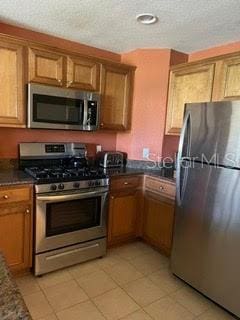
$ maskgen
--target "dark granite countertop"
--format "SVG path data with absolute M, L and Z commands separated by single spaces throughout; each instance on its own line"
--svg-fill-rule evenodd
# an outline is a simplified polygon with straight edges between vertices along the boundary
M 145 169 L 135 168 L 123 167 L 125 168 L 110 169 L 106 169 L 107 175 L 108 173 L 110 177 L 120 176 L 129 175 L 146 174 L 150 176 L 157 177 L 171 182 L 174 183 L 176 182 L 175 178 L 169 177 L 164 176 L 162 170 Z
M 0 252 L 0 320 L 30 320 L 32 319 L 22 297 L 16 284 L 13 280 L 5 261 L 3 256 Z
M 0 172 L 0 186 L 6 186 L 20 184 L 32 184 L 34 183 L 34 179 L 33 179 L 23 171 L 19 170 L 11 169 L 1 169 Z

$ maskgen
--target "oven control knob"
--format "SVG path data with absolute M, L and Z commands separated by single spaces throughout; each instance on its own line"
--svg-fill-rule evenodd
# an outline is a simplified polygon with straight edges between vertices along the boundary
M 89 181 L 88 184 L 89 187 L 93 187 L 95 185 L 94 181 Z
M 100 186 L 101 184 L 101 182 L 100 181 L 96 181 L 96 186 Z
M 79 188 L 80 187 L 80 183 L 79 182 L 75 182 L 73 185 L 74 188 Z
M 50 187 L 50 190 L 54 191 L 57 190 L 57 186 L 54 184 L 53 183 Z
M 58 189 L 63 190 L 64 188 L 64 184 L 60 183 L 58 186 Z

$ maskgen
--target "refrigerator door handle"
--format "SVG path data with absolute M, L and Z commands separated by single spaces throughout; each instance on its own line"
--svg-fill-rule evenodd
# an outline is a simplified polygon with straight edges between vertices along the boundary
M 187 175 L 188 171 L 188 167 L 190 163 L 190 161 L 186 161 L 185 166 L 183 166 L 183 162 L 184 158 L 186 158 L 190 156 L 190 152 L 191 130 L 191 119 L 190 112 L 186 112 L 181 133 L 180 138 L 179 146 L 179 150 L 177 160 L 177 164 L 176 185 L 176 194 L 177 206 L 181 206 L 182 201 L 186 184 Z

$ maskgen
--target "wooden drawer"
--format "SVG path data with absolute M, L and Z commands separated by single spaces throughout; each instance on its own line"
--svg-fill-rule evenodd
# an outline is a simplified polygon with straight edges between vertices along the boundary
M 0 204 L 10 203 L 17 202 L 26 201 L 30 201 L 31 197 L 31 188 L 27 187 L 9 187 L 7 188 L 3 187 L 5 188 L 0 188 Z
M 150 177 L 151 176 L 146 176 L 145 179 L 145 189 L 151 191 L 156 192 L 162 195 L 172 198 L 172 199 L 175 198 L 176 188 L 175 184 L 167 181 L 160 178 Z
M 111 179 L 110 188 L 111 191 L 121 191 L 126 190 L 130 188 L 133 189 L 141 188 L 142 184 L 142 176 L 138 175 L 140 176 L 127 176 L 115 177 Z

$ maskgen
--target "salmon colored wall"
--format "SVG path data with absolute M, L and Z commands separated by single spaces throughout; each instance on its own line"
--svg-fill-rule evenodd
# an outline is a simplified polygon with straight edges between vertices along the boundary
M 164 131 L 168 81 L 170 58 L 171 49 L 139 49 L 132 52 L 128 53 L 122 55 L 122 62 L 133 64 L 137 66 L 135 78 L 133 104 L 132 125 L 132 130 L 128 133 L 121 133 L 117 134 L 117 149 L 128 153 L 129 158 L 138 160 L 142 159 L 143 148 L 149 148 L 150 152 L 151 158 L 155 159 L 161 155 Z
M 238 51 L 240 51 L 240 41 L 232 43 L 229 43 L 224 45 L 206 49 L 207 50 L 203 50 L 191 53 L 190 55 L 189 53 L 189 62 L 195 61 L 207 58 L 214 57 L 220 55 L 237 52 Z
M 169 71 L 170 65 L 187 61 L 188 55 L 172 50 L 166 49 L 138 49 L 138 50 L 128 53 L 122 55 L 122 61 L 128 63 L 136 65 L 137 67 L 135 75 L 135 80 L 133 105 L 132 132 L 117 134 L 117 149 L 127 152 L 130 159 L 143 160 L 142 156 L 143 148 L 149 148 L 150 152 L 150 158 L 154 160 L 159 160 L 165 151 L 164 136 L 167 98 Z M 175 147 L 175 141 L 169 141 L 166 145 L 167 151 Z
M 16 158 L 18 153 L 18 143 L 23 142 L 42 142 L 63 142 L 72 141 L 79 142 L 101 144 L 103 149 L 116 150 L 116 133 L 90 133 L 74 131 L 62 131 L 18 129 L 0 128 L 0 158 Z M 4 23 L 0 23 L 0 33 L 20 37 L 27 40 L 38 41 L 45 44 L 64 49 L 75 51 L 81 53 L 119 62 L 122 57 L 118 54 L 114 53 L 63 39 L 21 28 L 10 25 Z
M 67 50 L 74 51 L 79 53 L 97 57 L 100 58 L 111 60 L 118 62 L 121 60 L 121 55 L 119 54 L 104 50 L 86 45 L 72 41 L 52 36 L 42 33 L 33 31 L 23 28 L 3 23 L 0 22 L 0 33 L 8 35 L 15 36 L 26 39 L 27 40 L 40 42 L 44 44 Z
M 104 150 L 110 149 L 111 151 L 116 149 L 116 134 L 100 133 L 95 133 L 93 132 L 87 133 L 75 131 L 54 130 L 22 129 L 0 128 L 0 158 L 18 158 L 18 144 L 22 142 L 81 142 L 91 144 L 101 144 Z M 91 148 L 90 152 L 93 153 L 93 148 Z

